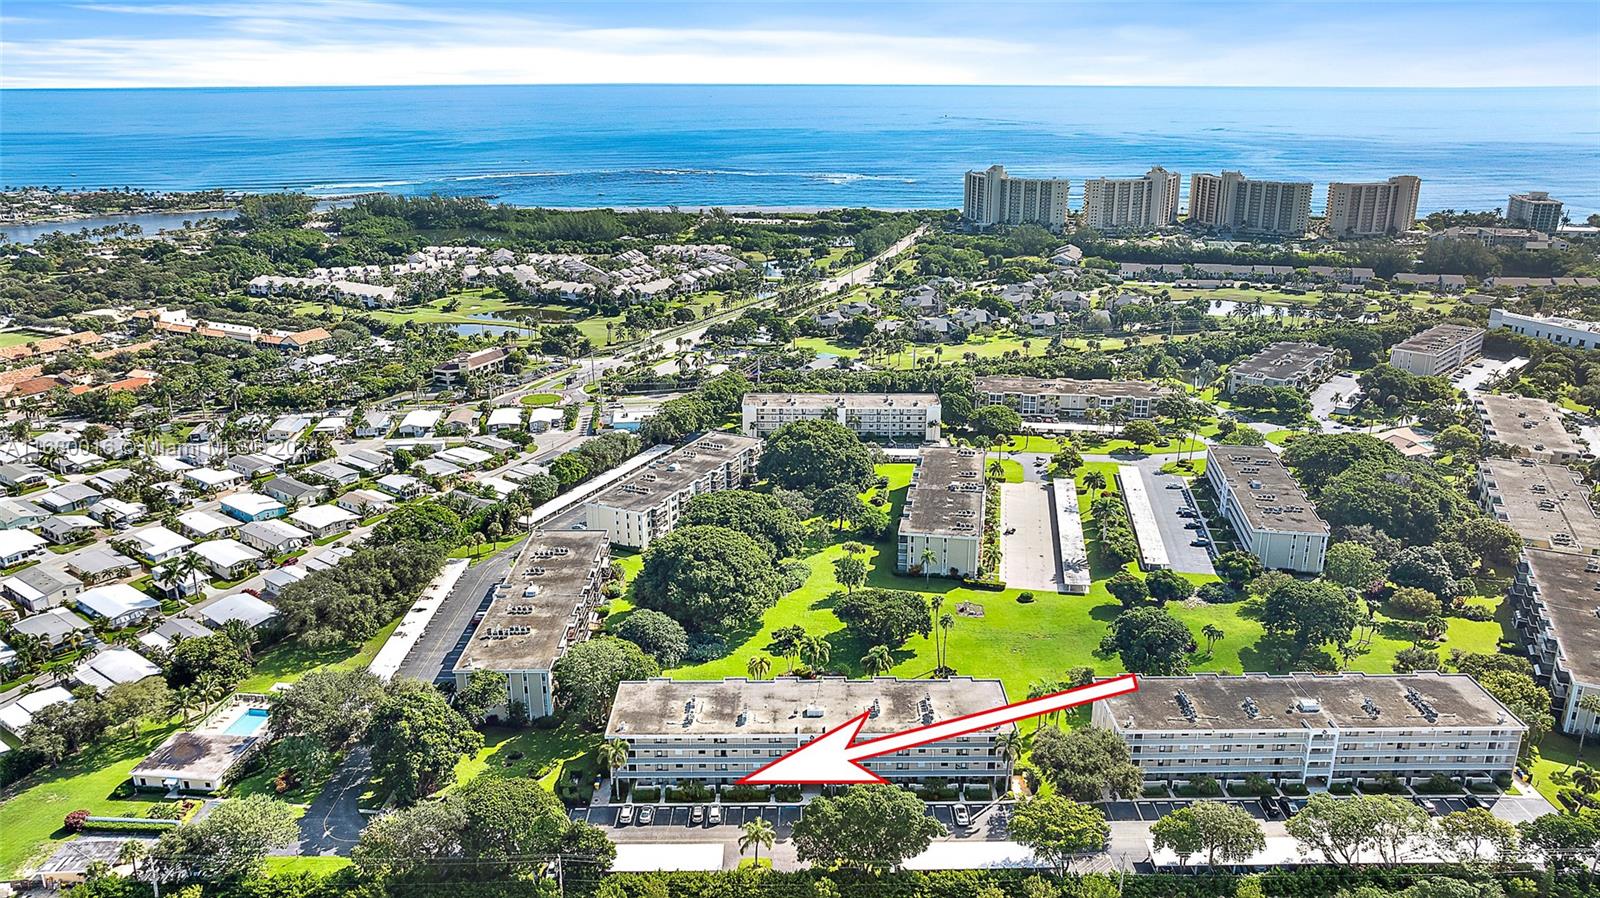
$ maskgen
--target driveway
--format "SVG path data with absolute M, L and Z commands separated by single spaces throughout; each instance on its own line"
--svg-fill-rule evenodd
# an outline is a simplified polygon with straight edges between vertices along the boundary
M 473 618 L 486 605 L 493 587 L 506 573 L 523 544 L 518 543 L 470 567 L 462 576 L 401 664 L 397 675 L 432 682 L 446 669 L 446 661 L 452 661 L 465 640 L 469 638 Z
M 1312 417 L 1316 420 L 1324 432 L 1337 432 L 1346 430 L 1345 426 L 1332 421 L 1331 416 L 1335 405 L 1343 401 L 1349 401 L 1361 392 L 1356 377 L 1350 374 L 1337 374 L 1317 387 L 1311 394 Z
M 1059 579 L 1060 564 L 1049 490 L 1045 483 L 1038 481 L 1020 483 L 1005 483 L 1000 486 L 1002 535 L 1001 540 L 1002 557 L 1000 575 L 1009 588 L 1057 592 L 1064 588 Z
M 359 803 L 372 773 L 372 768 L 369 749 L 363 746 L 352 750 L 332 778 L 312 802 L 299 822 L 300 832 L 298 843 L 274 853 L 284 855 L 348 855 L 368 821 L 360 811 Z
M 1194 506 L 1185 479 L 1176 475 L 1159 473 L 1164 460 L 1151 458 L 1141 460 L 1135 463 L 1144 481 L 1157 525 L 1166 548 L 1171 569 L 1181 573 L 1215 575 L 1210 550 L 1191 544 L 1202 532 L 1186 527 L 1195 519 L 1178 516 L 1179 508 Z

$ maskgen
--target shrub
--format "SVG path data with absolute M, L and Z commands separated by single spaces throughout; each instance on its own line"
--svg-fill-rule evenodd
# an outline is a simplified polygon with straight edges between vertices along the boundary
M 161 803 L 150 806 L 147 810 L 145 816 L 150 819 L 161 820 L 173 820 L 180 819 L 185 811 L 184 803 Z
M 632 797 L 635 802 L 648 804 L 659 802 L 661 795 L 661 791 L 660 787 L 649 787 L 639 786 L 634 789 Z
M 773 787 L 772 794 L 774 799 L 780 802 L 795 803 L 801 801 L 801 787 L 797 785 L 781 785 Z
M 978 784 L 969 784 L 964 789 L 964 795 L 967 800 L 972 801 L 988 801 L 992 796 L 992 791 L 989 786 Z
M 1395 589 L 1388 602 L 1391 608 L 1408 617 L 1425 618 L 1441 614 L 1442 604 L 1439 598 L 1427 590 L 1415 587 L 1400 587 Z
M 1417 791 L 1428 794 L 1447 794 L 1459 792 L 1461 787 L 1447 776 L 1441 773 L 1435 773 L 1425 782 L 1415 787 Z
M 738 803 L 760 803 L 768 800 L 771 791 L 764 787 L 744 785 L 730 785 L 722 789 L 722 797 L 724 801 Z
M 1028 604 L 1035 601 L 1035 594 L 1030 591 L 1022 591 L 1017 597 L 1017 602 L 1023 604 Z
M 668 801 L 674 803 L 703 803 L 711 801 L 714 797 L 712 790 L 707 786 L 701 783 L 692 781 L 668 790 L 666 796 Z
M 78 833 L 82 831 L 86 822 L 88 817 L 92 815 L 88 809 L 79 809 L 68 813 L 64 818 L 63 823 L 63 828 L 71 833 Z

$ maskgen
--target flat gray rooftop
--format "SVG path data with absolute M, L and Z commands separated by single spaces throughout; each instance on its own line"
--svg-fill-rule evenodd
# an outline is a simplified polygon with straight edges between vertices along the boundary
M 1436 353 L 1483 335 L 1483 330 L 1479 328 L 1453 324 L 1438 324 L 1414 335 L 1398 344 L 1394 348 L 1411 351 Z
M 932 535 L 978 537 L 982 529 L 985 494 L 983 453 L 967 448 L 930 447 L 922 451 L 899 521 L 899 532 Z
M 220 780 L 250 747 L 256 742 L 258 737 L 211 733 L 180 732 L 172 735 L 132 769 L 130 775 L 213 781 Z
M 1561 649 L 1563 664 L 1575 677 L 1589 683 L 1600 682 L 1600 611 L 1600 572 L 1587 570 L 1593 558 L 1575 554 L 1529 549 L 1523 553 Z
M 1425 672 L 1406 675 L 1335 674 L 1239 675 L 1201 674 L 1184 677 L 1140 677 L 1138 691 L 1104 700 L 1119 728 L 1125 731 L 1291 730 L 1306 727 L 1332 727 L 1349 729 L 1497 727 L 1522 730 L 1523 725 L 1468 675 Z
M 1265 447 L 1211 446 L 1207 456 L 1208 473 L 1214 470 L 1232 489 L 1247 520 L 1259 530 L 1321 534 L 1329 533 L 1329 527 L 1319 516 L 1313 504 L 1276 453 Z
M 588 621 L 577 613 L 588 589 L 608 555 L 609 539 L 604 532 L 564 531 L 535 531 L 529 537 L 463 649 L 454 670 L 548 670 L 568 646 L 587 638 Z
M 639 511 L 655 507 L 666 497 L 684 489 L 708 473 L 729 463 L 745 452 L 759 449 L 763 444 L 762 440 L 724 432 L 715 432 L 705 434 L 645 465 L 591 498 L 590 503 L 631 511 Z
M 801 408 L 808 409 L 853 408 L 866 409 L 897 408 L 925 409 L 940 402 L 938 395 L 931 393 L 750 393 L 743 397 L 744 405 L 758 408 Z
M 1491 439 L 1532 452 L 1546 452 L 1560 454 L 1581 454 L 1582 450 L 1574 438 L 1564 429 L 1558 408 L 1545 400 L 1529 397 L 1495 394 L 1478 394 L 1473 401 Z
M 1549 541 L 1556 550 L 1591 554 L 1600 551 L 1600 522 L 1588 498 L 1589 490 L 1574 471 L 1562 465 L 1535 462 L 1531 460 L 1491 458 L 1479 462 L 1480 479 L 1489 485 L 1497 516 L 1528 540 Z
M 1100 379 L 1043 378 L 1000 375 L 987 375 L 976 378 L 976 390 L 980 393 L 1030 395 L 1081 395 L 1108 398 L 1140 398 L 1153 399 L 1171 391 L 1152 383 L 1141 381 L 1124 381 Z
M 633 738 L 642 735 L 778 735 L 823 733 L 876 706 L 877 714 L 866 722 L 862 735 L 884 735 L 1005 705 L 1006 698 L 1001 681 L 958 678 L 939 680 L 901 680 L 894 678 L 855 680 L 833 677 L 809 680 L 781 676 L 771 680 L 676 681 L 664 678 L 620 683 L 606 731 L 607 738 Z
M 1319 344 L 1300 342 L 1274 342 L 1253 355 L 1236 363 L 1229 369 L 1231 374 L 1280 379 L 1291 379 L 1311 371 L 1334 352 L 1331 348 Z

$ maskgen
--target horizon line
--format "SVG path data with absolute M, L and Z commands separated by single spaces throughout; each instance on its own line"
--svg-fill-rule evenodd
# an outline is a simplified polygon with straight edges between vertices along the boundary
M 1466 91 L 1489 90 L 1518 91 L 1600 89 L 1600 83 L 1568 83 L 1541 85 L 1404 85 L 1323 85 L 1163 84 L 998 83 L 878 82 L 737 82 L 659 81 L 641 82 L 618 81 L 614 82 L 494 82 L 432 83 L 352 83 L 256 85 L 230 84 L 198 85 L 129 85 L 113 86 L 73 85 L 13 87 L 0 84 L 0 91 L 116 91 L 251 90 L 408 89 L 434 89 L 488 87 L 718 87 L 741 88 L 906 88 L 977 89 L 993 88 L 1157 90 L 1213 90 L 1217 89 L 1267 91 L 1313 90 L 1366 91 L 1406 90 L 1423 91 Z

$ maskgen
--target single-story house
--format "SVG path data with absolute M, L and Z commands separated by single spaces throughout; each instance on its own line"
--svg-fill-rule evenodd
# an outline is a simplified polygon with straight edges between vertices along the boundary
M 150 596 L 124 583 L 113 583 L 84 590 L 76 596 L 75 605 L 77 609 L 92 619 L 105 620 L 111 629 L 119 629 L 160 614 L 160 603 Z
M 23 529 L 31 529 L 36 527 L 51 514 L 48 510 L 29 500 L 17 498 L 0 498 L 0 530 Z
M 375 484 L 380 490 L 402 499 L 413 499 L 423 494 L 429 488 L 415 477 L 405 474 L 390 474 L 378 479 Z
M 261 590 L 262 597 L 270 600 L 275 598 L 288 586 L 304 578 L 310 572 L 297 565 L 288 567 L 276 568 L 265 571 L 262 575 L 263 583 Z
M 266 742 L 259 734 L 238 735 L 221 732 L 182 731 L 172 734 L 130 771 L 130 778 L 135 788 L 203 793 L 214 793 L 225 787 L 236 770 Z
M 414 463 L 411 468 L 412 471 L 426 476 L 441 478 L 454 476 L 464 472 L 464 468 L 449 461 L 436 457 L 430 457 Z
M 201 609 L 200 614 L 208 625 L 220 628 L 229 621 L 238 620 L 243 622 L 253 629 L 261 626 L 276 617 L 278 613 L 275 608 L 262 600 L 246 593 L 238 593 L 220 599 Z
M 468 437 L 467 444 L 495 454 L 501 454 L 514 451 L 518 448 L 517 444 L 502 438 L 491 436 L 480 435 Z
M 175 565 L 161 565 L 152 570 L 152 584 L 165 596 L 170 599 L 198 596 L 202 594 L 208 582 L 208 578 L 202 569 L 198 569 L 179 575 Z
M 220 508 L 227 515 L 244 522 L 261 521 L 283 516 L 286 511 L 285 506 L 277 500 L 261 494 L 252 492 L 238 492 L 225 497 L 220 501 Z
M 305 547 L 311 538 L 311 534 L 306 531 L 279 520 L 264 520 L 244 524 L 239 531 L 240 540 L 255 548 L 272 555 L 278 555 L 299 550 Z
M 482 477 L 475 482 L 480 486 L 484 486 L 493 490 L 497 495 L 503 499 L 518 489 L 518 484 L 501 477 Z
M 362 475 L 360 471 L 332 460 L 326 460 L 310 466 L 305 469 L 305 473 L 341 486 L 349 485 L 359 481 Z
M 139 642 L 147 647 L 169 652 L 180 641 L 186 639 L 202 638 L 213 635 L 214 631 L 189 617 L 169 617 L 153 630 L 140 635 Z
M 391 458 L 381 453 L 369 450 L 357 449 L 338 459 L 339 463 L 348 467 L 356 469 L 369 476 L 380 476 L 392 470 L 393 463 Z
M 533 408 L 528 412 L 528 430 L 533 433 L 543 433 L 554 427 L 563 420 L 564 414 L 560 409 L 550 408 Z
M 72 679 L 81 684 L 93 687 L 97 691 L 103 691 L 113 686 L 136 682 L 161 673 L 160 668 L 132 649 L 118 646 L 106 648 L 80 663 L 72 672 Z
M 191 540 L 161 525 L 154 525 L 130 533 L 127 538 L 137 547 L 137 551 L 146 562 L 153 565 L 175 558 L 194 545 Z
M 308 483 L 292 476 L 284 475 L 268 480 L 262 487 L 262 492 L 286 505 L 295 505 L 320 501 L 327 494 L 327 488 L 320 485 Z
M 443 431 L 447 433 L 463 433 L 475 430 L 479 413 L 473 408 L 469 406 L 463 406 L 452 409 L 444 419 Z
M 432 458 L 442 460 L 469 470 L 476 469 L 493 460 L 494 456 L 486 451 L 468 446 L 458 446 L 443 450 L 435 454 Z
M 501 407 L 493 409 L 490 413 L 487 424 L 487 428 L 490 433 L 497 433 L 503 430 L 512 429 L 520 429 L 523 425 L 522 409 L 518 407 Z
M 8 568 L 38 556 L 43 553 L 46 543 L 45 539 L 29 531 L 12 529 L 0 531 L 0 568 Z
M 35 501 L 57 515 L 85 510 L 91 505 L 103 498 L 102 492 L 86 484 L 74 483 L 66 483 L 36 496 Z
M 34 565 L 0 581 L 0 592 L 33 613 L 42 612 L 62 605 L 82 592 L 84 584 L 65 571 L 41 565 Z
M 88 514 L 105 526 L 119 528 L 128 526 L 147 516 L 147 507 L 141 502 L 128 502 L 111 497 L 106 497 L 88 508 Z
M 102 439 L 95 446 L 95 451 L 106 458 L 111 459 L 125 459 L 138 454 L 139 448 L 134 441 L 120 434 L 113 434 Z
M 39 525 L 39 533 L 55 545 L 64 545 L 79 541 L 91 535 L 98 525 L 94 520 L 84 515 L 52 515 Z
M 514 482 L 520 483 L 533 477 L 547 475 L 549 471 L 547 466 L 529 461 L 510 466 L 502 472 L 502 476 Z
M 393 415 L 388 412 L 380 410 L 369 410 L 362 417 L 355 427 L 355 435 L 359 438 L 381 437 L 386 435 L 393 426 Z
M 86 483 L 106 494 L 112 493 L 115 489 L 136 476 L 132 470 L 127 468 L 109 468 L 90 477 Z
M 176 457 L 167 455 L 156 455 L 150 461 L 152 468 L 169 476 L 176 476 L 193 470 L 194 466 Z
M 139 568 L 138 561 L 105 547 L 97 545 L 75 551 L 64 556 L 63 561 L 67 570 L 88 584 L 127 577 Z
M 49 474 L 44 469 L 30 463 L 12 463 L 10 464 L 0 464 L 0 484 L 13 490 L 22 490 L 48 482 Z
M 52 469 L 60 473 L 73 473 L 87 471 L 106 463 L 106 459 L 97 454 L 80 449 L 74 449 L 60 452 L 51 464 Z
M 62 703 L 71 703 L 76 700 L 64 686 L 56 685 L 24 694 L 14 701 L 0 707 L 0 728 L 19 738 L 24 730 L 31 724 L 35 714 L 41 710 L 52 705 Z
M 356 489 L 339 496 L 335 503 L 338 507 L 364 518 L 373 515 L 382 513 L 392 508 L 395 503 L 391 497 L 372 490 Z
M 334 505 L 318 505 L 299 509 L 288 515 L 288 520 L 310 533 L 314 539 L 322 539 L 337 533 L 349 530 L 359 519 L 354 513 Z
M 262 557 L 259 552 L 232 538 L 224 538 L 198 543 L 191 552 L 206 565 L 216 577 L 226 580 L 234 580 L 240 577 L 254 564 L 258 563 Z
M 176 520 L 179 530 L 197 540 L 207 539 L 231 534 L 239 525 L 240 521 L 209 511 L 189 511 L 177 515 Z
M 270 441 L 283 441 L 295 438 L 312 424 L 312 420 L 309 416 L 290 414 L 279 416 L 267 429 L 264 437 Z
M 234 456 L 227 461 L 227 468 L 248 478 L 253 478 L 275 472 L 282 466 L 279 459 L 262 454 L 245 454 Z
M 313 433 L 336 435 L 344 432 L 349 426 L 349 418 L 338 415 L 328 415 L 318 421 L 313 428 Z
M 433 434 L 443 413 L 436 409 L 419 409 L 410 412 L 403 418 L 397 430 L 397 435 L 402 438 L 427 436 Z
M 222 470 L 206 467 L 201 467 L 182 472 L 184 481 L 192 487 L 205 493 L 212 493 L 236 487 L 245 477 L 236 470 Z

